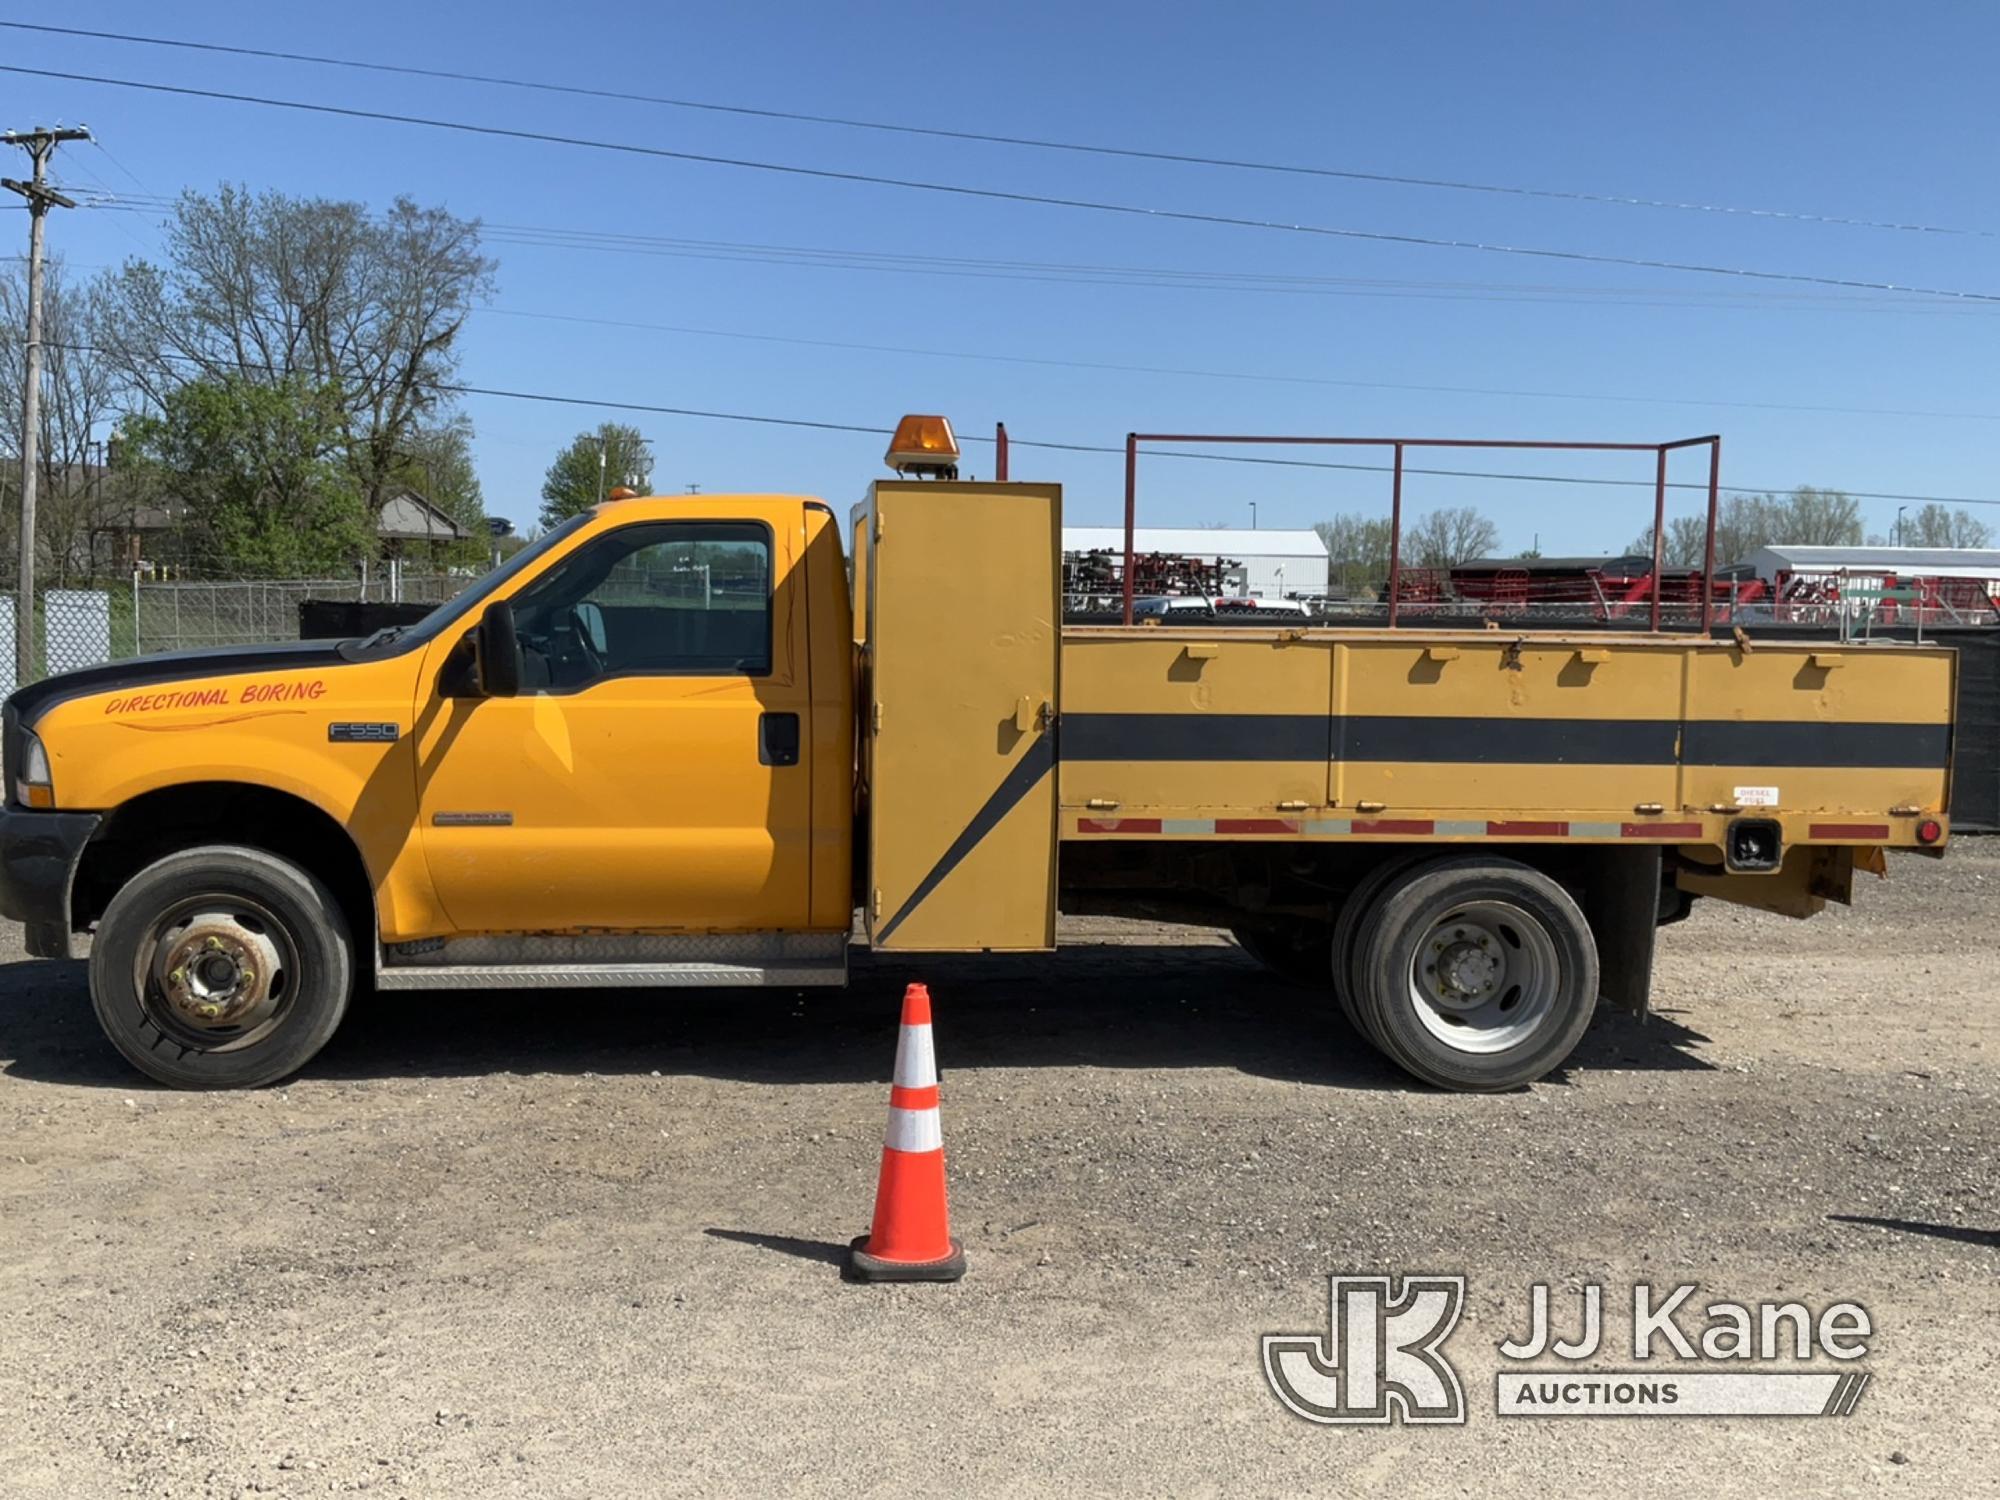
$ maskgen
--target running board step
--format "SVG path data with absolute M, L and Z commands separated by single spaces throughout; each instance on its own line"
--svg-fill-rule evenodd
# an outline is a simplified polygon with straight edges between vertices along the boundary
M 390 946 L 377 965 L 376 987 L 383 990 L 614 988 L 799 987 L 846 984 L 848 940 L 846 932 L 814 933 L 758 932 L 714 934 L 487 935 Z
M 375 984 L 379 990 L 512 989 L 552 989 L 642 987 L 683 988 L 843 986 L 848 979 L 844 962 L 763 966 L 709 963 L 654 964 L 456 965 L 385 967 L 378 971 Z

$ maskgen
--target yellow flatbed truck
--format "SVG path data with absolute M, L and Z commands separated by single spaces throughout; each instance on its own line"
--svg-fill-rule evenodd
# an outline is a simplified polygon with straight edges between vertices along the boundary
M 1671 635 L 1225 625 L 1064 627 L 1057 487 L 938 478 L 876 482 L 854 515 L 851 567 L 836 514 L 813 498 L 712 494 L 615 500 L 557 527 L 418 624 L 365 638 L 144 657 L 48 679 L 14 693 L 3 712 L 7 805 L 0 819 L 0 909 L 25 924 L 31 953 L 70 957 L 90 934 L 90 994 L 107 1035 L 139 1069 L 176 1086 L 256 1086 L 291 1074 L 329 1039 L 360 981 L 407 1005 L 443 988 L 841 984 L 857 908 L 872 948 L 895 953 L 1053 950 L 1058 910 L 1162 916 L 1231 928 L 1249 952 L 1341 1003 L 1359 1032 L 1412 1073 L 1446 1088 L 1506 1088 L 1543 1075 L 1571 1052 L 1600 1000 L 1643 1006 L 1657 925 L 1707 895 L 1804 917 L 1897 847 L 1937 853 L 1945 841 L 1955 653 L 1923 646 L 1794 645 Z

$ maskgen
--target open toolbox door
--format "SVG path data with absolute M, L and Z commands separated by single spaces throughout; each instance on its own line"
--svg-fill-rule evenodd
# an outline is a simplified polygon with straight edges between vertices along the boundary
M 1056 857 L 1055 712 L 1060 644 L 1060 489 L 1056 485 L 885 481 L 872 488 L 864 529 L 867 644 L 869 700 L 864 709 L 864 766 L 867 779 L 869 875 L 864 907 L 870 945 L 883 950 L 1047 950 L 1054 944 Z

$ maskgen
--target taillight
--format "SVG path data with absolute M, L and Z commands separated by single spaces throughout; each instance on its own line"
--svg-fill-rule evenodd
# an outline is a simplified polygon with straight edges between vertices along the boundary
M 1918 823 L 1915 831 L 1918 842 L 1926 845 L 1937 844 L 1943 838 L 1943 828 L 1939 820 L 1926 818 Z

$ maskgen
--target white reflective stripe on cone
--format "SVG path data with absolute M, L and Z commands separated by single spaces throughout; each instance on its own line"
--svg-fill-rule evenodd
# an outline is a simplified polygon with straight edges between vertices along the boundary
M 937 1082 L 931 1025 L 927 1024 L 901 1026 L 892 1081 L 897 1086 L 908 1088 L 933 1087 Z
M 885 1139 L 886 1148 L 912 1153 L 918 1153 L 941 1150 L 942 1142 L 940 1113 L 936 1106 L 915 1111 L 891 1107 L 889 1111 Z

